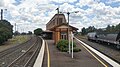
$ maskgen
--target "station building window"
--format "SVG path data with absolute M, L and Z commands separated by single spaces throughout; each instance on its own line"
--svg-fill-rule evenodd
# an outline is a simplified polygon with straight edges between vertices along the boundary
M 65 32 L 61 32 L 61 39 L 67 40 L 67 33 Z

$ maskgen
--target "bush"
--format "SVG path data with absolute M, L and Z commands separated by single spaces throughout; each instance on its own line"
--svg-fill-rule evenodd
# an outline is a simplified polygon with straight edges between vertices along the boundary
M 59 50 L 63 52 L 67 52 L 69 49 L 68 50 L 69 46 L 68 44 L 69 44 L 68 40 L 60 40 L 57 44 L 58 51 Z M 73 51 L 76 52 L 80 51 L 80 49 L 78 48 L 76 48 L 76 44 L 74 43 L 73 42 L 73 47 L 74 47 Z M 72 46 L 72 42 L 70 45 Z M 71 48 L 72 48 L 72 47 L 71 46 Z
M 65 50 L 66 52 L 66 49 L 64 49 L 68 47 L 67 43 L 68 45 L 68 41 L 66 40 L 60 40 L 57 44 L 57 46 L 58 50 L 63 51 Z
M 73 49 L 74 52 L 78 52 L 82 50 L 76 47 L 74 48 Z

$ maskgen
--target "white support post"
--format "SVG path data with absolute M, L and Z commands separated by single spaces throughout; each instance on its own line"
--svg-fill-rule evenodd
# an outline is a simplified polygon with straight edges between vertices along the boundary
M 69 26 L 69 14 L 71 13 L 67 12 L 68 16 L 68 35 L 69 45 L 68 43 L 69 47 L 69 55 L 71 53 L 71 49 L 70 42 L 70 33 L 69 29 L 70 31 Z
M 73 33 L 71 31 L 71 37 L 72 35 L 71 39 L 72 37 L 72 59 L 73 57 Z
M 68 35 L 69 37 L 68 36 L 69 42 L 69 54 L 71 54 L 71 50 L 70 41 L 70 34 Z

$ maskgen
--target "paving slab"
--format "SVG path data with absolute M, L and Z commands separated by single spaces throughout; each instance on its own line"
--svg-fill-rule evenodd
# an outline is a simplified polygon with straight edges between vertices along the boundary
M 49 44 L 48 45 L 50 56 L 50 67 L 106 67 L 103 65 L 97 60 L 84 48 L 80 45 L 81 44 L 76 41 L 74 42 L 77 44 L 77 48 L 78 47 L 82 50 L 79 52 L 74 52 L 74 58 L 72 59 L 70 54 L 69 54 L 66 52 L 61 52 L 58 50 L 57 49 L 55 44 L 54 46 L 54 41 L 52 40 L 47 40 L 45 41 Z M 46 62 L 48 58 L 47 57 L 47 51 L 45 51 L 45 55 L 43 65 L 43 67 L 46 67 L 48 64 Z M 109 65 L 107 63 L 105 64 L 109 66 L 107 67 L 112 67 Z

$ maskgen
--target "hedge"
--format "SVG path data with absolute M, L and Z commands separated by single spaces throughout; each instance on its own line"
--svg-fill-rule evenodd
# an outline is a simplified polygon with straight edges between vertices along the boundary
M 61 40 L 57 43 L 57 48 L 58 48 L 58 50 L 62 51 L 62 52 L 67 52 L 69 50 L 69 45 L 68 44 L 69 44 L 68 40 Z M 78 52 L 82 50 L 76 47 L 76 44 L 73 42 L 73 50 L 74 52 Z M 72 43 L 70 44 L 70 46 L 72 46 Z M 72 47 L 71 48 L 72 48 Z

